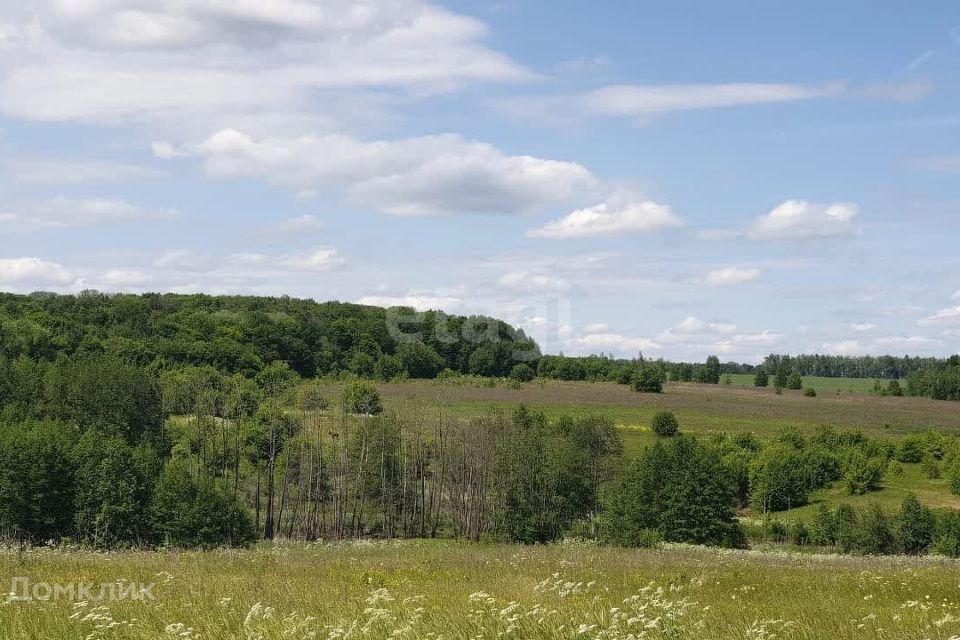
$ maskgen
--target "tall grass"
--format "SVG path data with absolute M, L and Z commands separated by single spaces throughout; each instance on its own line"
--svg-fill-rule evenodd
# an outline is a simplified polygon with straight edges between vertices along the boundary
M 960 637 L 960 564 L 939 559 L 829 557 L 671 547 L 654 551 L 630 551 L 569 544 L 544 547 L 488 546 L 421 541 L 263 546 L 247 551 L 94 553 L 83 551 L 38 550 L 0 553 L 0 577 L 6 585 L 14 575 L 52 583 L 128 581 L 156 582 L 151 601 L 81 602 L 7 602 L 0 607 L 0 637 L 20 639 L 259 639 L 410 638 L 425 639 L 698 638 L 717 639 L 824 638 L 947 639 Z

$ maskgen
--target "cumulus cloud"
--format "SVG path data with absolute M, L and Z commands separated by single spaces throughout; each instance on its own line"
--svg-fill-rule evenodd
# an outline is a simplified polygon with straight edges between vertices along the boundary
M 189 151 L 205 158 L 206 171 L 212 176 L 225 178 L 258 177 L 273 183 L 299 189 L 309 189 L 327 186 L 344 186 L 353 203 L 403 217 L 466 213 L 508 214 L 526 212 L 548 204 L 569 199 L 581 190 L 596 185 L 596 178 L 580 164 L 525 156 L 509 156 L 490 145 L 449 134 L 388 141 L 365 142 L 346 135 L 306 136 L 291 138 L 266 138 L 257 140 L 242 132 L 228 129 L 221 131 Z
M 631 353 L 644 350 L 655 350 L 661 348 L 659 344 L 647 338 L 631 337 L 616 333 L 605 332 L 587 334 L 576 338 L 576 343 L 582 348 L 594 353 L 598 352 Z
M 0 210 L 0 228 L 7 228 L 19 230 L 37 230 L 78 227 L 98 226 L 154 217 L 170 216 L 173 212 L 152 212 L 123 200 L 106 198 L 76 199 L 57 197 L 45 201 L 20 205 L 9 211 Z
M 645 199 L 638 194 L 621 190 L 606 201 L 593 206 L 576 210 L 558 220 L 552 221 L 541 227 L 527 232 L 528 237 L 556 239 L 568 239 L 595 236 L 649 232 L 683 225 L 683 220 L 673 213 L 668 206 Z
M 757 220 L 749 229 L 747 233 L 748 237 L 759 240 L 806 240 L 854 236 L 860 232 L 857 223 L 858 210 L 855 205 L 844 203 L 816 204 L 801 200 L 787 200 Z
M 57 263 L 33 257 L 25 257 L 21 258 L 0 259 L 0 286 L 11 286 L 20 289 L 68 285 L 76 279 L 67 269 Z
M 851 331 L 858 333 L 862 333 L 872 331 L 877 329 L 877 325 L 870 323 L 847 323 L 847 328 Z
M 369 0 L 357 3 L 344 0 L 278 0 L 269 2 L 217 0 L 139 2 L 135 0 L 83 2 L 40 1 L 8 9 L 0 20 L 0 32 L 9 32 L 0 69 L 0 113 L 23 119 L 106 123 L 156 121 L 180 128 L 198 118 L 216 121 L 235 116 L 290 120 L 316 110 L 315 91 L 405 90 L 417 94 L 452 90 L 468 82 L 511 82 L 535 77 L 529 71 L 483 44 L 489 30 L 483 22 L 418 0 Z M 327 105 L 350 102 L 343 96 Z
M 711 286 L 724 286 L 740 284 L 751 282 L 757 280 L 761 274 L 760 270 L 755 268 L 724 267 L 719 269 L 712 270 L 707 273 L 704 278 L 704 282 Z
M 841 340 L 843 341 L 829 342 L 822 344 L 822 349 L 826 354 L 831 355 L 849 356 L 862 354 L 866 352 L 865 347 L 855 340 Z

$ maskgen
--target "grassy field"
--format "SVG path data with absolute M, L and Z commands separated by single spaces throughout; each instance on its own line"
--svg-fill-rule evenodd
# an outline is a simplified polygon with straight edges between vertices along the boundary
M 388 407 L 419 412 L 441 410 L 465 417 L 495 406 L 509 411 L 521 402 L 550 416 L 605 414 L 627 431 L 644 431 L 657 411 L 670 410 L 676 414 L 683 430 L 696 433 L 750 431 L 762 437 L 774 435 L 784 428 L 795 428 L 810 435 L 819 426 L 831 426 L 841 429 L 860 429 L 869 435 L 895 437 L 932 428 L 960 435 L 960 411 L 955 403 L 908 397 L 885 397 L 838 392 L 821 394 L 812 398 L 803 396 L 802 392 L 785 390 L 780 396 L 771 388 L 760 389 L 735 385 L 704 385 L 688 383 L 667 383 L 662 394 L 638 394 L 624 384 L 604 383 L 560 382 L 530 383 L 519 389 L 454 384 L 438 381 L 412 381 L 379 385 Z
M 530 639 L 602 638 L 793 639 L 950 639 L 960 635 L 959 563 L 940 559 L 827 557 L 675 547 L 654 551 L 633 551 L 565 545 L 542 547 L 490 546 L 422 541 L 397 543 L 357 543 L 263 547 L 248 551 L 101 554 L 47 550 L 0 553 L 0 579 L 6 584 L 16 576 L 50 584 L 105 583 L 120 580 L 154 583 L 152 600 L 101 601 L 8 601 L 0 607 L 0 634 L 5 639 L 76 640 L 236 639 L 255 640 L 359 638 Z
M 803 380 L 804 387 L 815 389 L 819 393 L 830 393 L 867 394 L 871 393 L 876 383 L 876 379 L 854 378 L 833 378 L 810 376 L 805 376 Z M 738 386 L 754 387 L 754 374 L 729 374 L 731 384 Z M 725 384 L 727 374 L 721 377 L 721 382 Z M 881 380 L 881 384 L 886 385 L 888 380 Z

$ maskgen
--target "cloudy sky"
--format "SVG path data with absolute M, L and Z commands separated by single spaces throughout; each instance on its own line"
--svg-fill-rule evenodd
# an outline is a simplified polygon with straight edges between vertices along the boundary
M 271 294 L 493 314 L 526 328 L 548 352 L 621 354 L 753 361 L 770 352 L 951 354 L 960 348 L 960 9 L 954 1 L 925 2 L 922 11 L 897 2 L 584 2 L 520 0 L 429 3 L 407 0 L 0 0 L 0 289 L 10 291 L 158 291 Z

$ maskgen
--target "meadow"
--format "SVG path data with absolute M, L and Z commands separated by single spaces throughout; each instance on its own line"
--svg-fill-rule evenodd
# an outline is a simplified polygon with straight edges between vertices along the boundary
M 817 397 L 806 397 L 799 391 L 785 390 L 779 395 L 774 389 L 732 384 L 709 385 L 690 383 L 666 383 L 663 394 L 638 394 L 623 384 L 545 381 L 524 384 L 520 389 L 466 381 L 412 381 L 379 385 L 387 407 L 402 412 L 420 413 L 441 411 L 464 417 L 476 415 L 494 406 L 508 412 L 520 402 L 555 419 L 562 415 L 604 415 L 610 417 L 620 430 L 627 455 L 636 455 L 656 439 L 649 426 L 654 414 L 664 409 L 676 413 L 683 432 L 705 435 L 739 431 L 750 432 L 763 439 L 774 439 L 784 429 L 794 429 L 808 436 L 821 427 L 859 430 L 872 437 L 886 437 L 895 441 L 907 435 L 934 429 L 954 435 L 960 433 L 960 414 L 955 403 L 915 397 L 885 397 L 867 394 L 874 380 L 834 379 L 850 384 L 860 392 L 839 391 L 819 393 Z M 809 505 L 778 513 L 778 519 L 809 522 L 820 504 L 834 505 L 844 503 L 860 508 L 876 501 L 889 511 L 895 511 L 909 493 L 915 493 L 922 503 L 934 508 L 960 508 L 960 497 L 950 493 L 946 478 L 926 478 L 919 464 L 904 464 L 900 475 L 887 474 L 879 490 L 851 497 L 840 484 L 814 493 Z
M 0 579 L 6 584 L 14 575 L 55 584 L 128 580 L 155 584 L 150 600 L 84 601 L 8 601 L 0 607 L 0 629 L 4 638 L 58 640 L 246 639 L 253 640 L 362 638 L 531 639 L 593 638 L 804 639 L 948 639 L 960 636 L 960 591 L 957 562 L 935 558 L 854 558 L 671 546 L 658 550 L 622 550 L 567 543 L 535 547 L 424 541 L 322 544 L 262 545 L 251 550 L 200 552 L 116 552 L 100 554 L 78 551 L 37 550 L 0 552 Z

